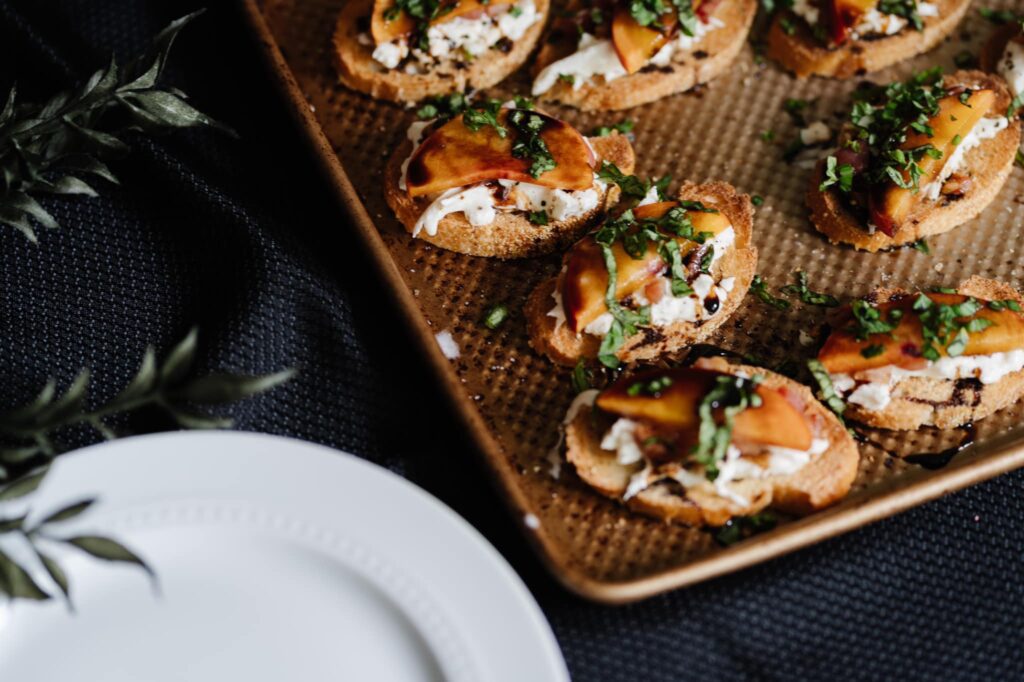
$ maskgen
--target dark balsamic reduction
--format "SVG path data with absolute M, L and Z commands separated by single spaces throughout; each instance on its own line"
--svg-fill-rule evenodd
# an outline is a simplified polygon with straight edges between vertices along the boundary
M 954 456 L 975 442 L 976 434 L 976 427 L 972 422 L 958 428 L 964 432 L 964 436 L 956 446 L 934 453 L 918 453 L 905 456 L 904 459 L 910 463 L 918 465 L 926 469 L 935 470 L 943 468 L 951 461 Z
M 710 296 L 705 299 L 703 305 L 705 309 L 709 314 L 713 314 L 719 310 L 720 306 L 720 302 L 718 298 L 714 296 Z
M 853 437 L 859 442 L 869 445 L 884 452 L 891 457 L 903 460 L 929 470 L 938 470 L 948 465 L 952 458 L 975 442 L 977 430 L 973 423 L 969 423 L 956 428 L 964 434 L 959 443 L 953 447 L 937 452 L 925 452 L 902 455 L 885 447 L 862 432 L 856 429 L 852 430 Z
M 690 350 L 683 361 L 683 365 L 688 367 L 691 366 L 700 359 L 708 357 L 721 357 L 735 360 L 744 361 L 744 357 L 740 354 L 711 344 L 695 344 Z

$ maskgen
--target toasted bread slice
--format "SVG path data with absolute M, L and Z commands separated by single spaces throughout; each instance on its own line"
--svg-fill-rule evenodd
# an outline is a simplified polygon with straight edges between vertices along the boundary
M 831 190 L 819 191 L 825 173 L 825 160 L 820 161 L 812 174 L 806 196 L 811 220 L 818 231 L 826 235 L 830 242 L 848 244 L 858 249 L 872 252 L 912 243 L 922 238 L 947 232 L 974 218 L 989 205 L 999 192 L 1012 170 L 1021 132 L 1021 122 L 1013 120 L 1009 126 L 967 153 L 960 171 L 972 179 L 970 189 L 962 196 L 955 199 L 941 195 L 937 201 L 920 201 L 914 215 L 891 237 L 879 231 L 869 232 L 866 223 L 846 206 L 837 192 Z M 978 71 L 961 71 L 956 74 L 958 82 L 969 83 L 991 89 L 998 94 L 989 116 L 1004 116 L 1012 99 L 1002 78 Z
M 500 82 L 524 63 L 539 39 L 545 22 L 541 20 L 530 27 L 520 39 L 514 42 L 509 52 L 493 49 L 466 64 L 444 63 L 424 74 L 409 74 L 400 69 L 388 69 L 372 58 L 374 46 L 361 44 L 359 38 L 360 26 L 368 24 L 373 8 L 373 0 L 350 0 L 341 10 L 333 37 L 334 57 L 339 79 L 345 86 L 368 94 L 373 97 L 398 102 L 415 102 L 430 96 L 490 87 Z M 533 0 L 539 16 L 546 17 L 549 7 L 549 0 Z
M 995 383 L 965 382 L 919 377 L 906 377 L 893 386 L 891 402 L 883 409 L 875 411 L 850 403 L 844 413 L 847 418 L 874 427 L 896 430 L 915 430 L 925 426 L 934 426 L 943 429 L 954 428 L 983 418 L 1020 400 L 1024 393 L 1024 369 L 1007 375 Z M 986 300 L 1014 300 L 1024 305 L 1024 297 L 1012 287 L 994 280 L 973 276 L 959 285 L 958 293 Z M 872 298 L 878 302 L 884 302 L 906 295 L 906 291 L 893 289 L 875 291 Z
M 845 79 L 876 71 L 930 50 L 951 34 L 962 19 L 971 4 L 971 0 L 932 0 L 938 7 L 938 16 L 923 18 L 923 30 L 919 31 L 909 26 L 894 35 L 863 40 L 850 40 L 838 47 L 830 48 L 821 44 L 804 21 L 790 11 L 780 12 L 773 18 L 768 35 L 767 55 L 801 78 L 814 75 Z M 788 34 L 785 25 L 793 26 Z
M 735 277 L 734 288 L 717 313 L 709 319 L 698 322 L 681 321 L 662 327 L 645 327 L 637 334 L 626 339 L 617 355 L 625 363 L 654 358 L 702 341 L 731 316 L 743 300 L 756 270 L 757 250 L 752 244 L 753 208 L 749 196 L 738 192 L 733 186 L 723 182 L 699 184 L 687 182 L 680 187 L 678 198 L 682 200 L 697 200 L 717 208 L 730 219 L 735 235 L 734 245 L 715 263 L 712 273 L 716 280 Z M 558 284 L 558 277 L 543 281 L 531 294 L 525 306 L 525 313 L 532 347 L 558 364 L 572 366 L 581 358 L 588 359 L 596 358 L 602 338 L 588 334 L 575 335 L 569 328 L 548 314 L 555 305 L 554 293 Z
M 697 366 L 724 372 L 761 376 L 766 386 L 772 388 L 784 387 L 798 396 L 804 405 L 804 413 L 810 422 L 818 425 L 818 436 L 829 441 L 829 448 L 794 474 L 739 481 L 730 485 L 748 504 L 742 505 L 735 500 L 719 496 L 711 483 L 687 489 L 674 482 L 657 483 L 624 501 L 630 509 L 661 519 L 696 526 L 725 524 L 730 518 L 754 514 L 770 506 L 786 513 L 804 515 L 823 508 L 843 498 L 849 491 L 858 471 L 859 454 L 856 444 L 841 422 L 827 409 L 816 400 L 808 388 L 785 377 L 761 368 L 730 364 L 722 358 L 709 358 L 700 360 Z M 582 480 L 605 496 L 621 501 L 632 475 L 642 469 L 642 464 L 620 465 L 614 452 L 602 450 L 600 444 L 603 434 L 588 410 L 583 410 L 566 427 L 566 457 Z
M 559 82 L 538 98 L 544 101 L 554 101 L 586 111 L 607 111 L 627 109 L 658 100 L 669 95 L 685 91 L 715 78 L 726 70 L 742 49 L 757 9 L 757 0 L 723 0 L 713 13 L 713 17 L 723 22 L 725 26 L 709 32 L 691 52 L 677 52 L 670 65 L 662 67 L 647 66 L 636 73 L 615 79 L 610 82 L 586 83 L 575 89 L 568 83 Z M 548 44 L 542 47 L 534 66 L 534 77 L 547 65 L 570 54 L 576 45 L 568 49 L 563 45 Z
M 509 259 L 538 256 L 562 250 L 575 241 L 590 228 L 595 219 L 616 203 L 619 193 L 618 186 L 610 184 L 598 206 L 587 213 L 562 221 L 551 221 L 546 225 L 533 225 L 522 212 L 499 212 L 491 224 L 483 226 L 472 226 L 463 213 L 448 214 L 441 220 L 436 234 L 432 236 L 422 231 L 418 237 L 442 248 L 471 255 Z M 412 142 L 405 139 L 389 160 L 385 173 L 385 197 L 388 204 L 408 231 L 412 233 L 419 218 L 433 200 L 427 197 L 414 199 L 399 187 L 402 174 L 402 163 L 413 153 Z M 604 137 L 587 138 L 597 157 L 597 167 L 605 160 L 614 164 L 625 173 L 632 173 L 635 161 L 632 145 L 624 135 L 614 132 Z

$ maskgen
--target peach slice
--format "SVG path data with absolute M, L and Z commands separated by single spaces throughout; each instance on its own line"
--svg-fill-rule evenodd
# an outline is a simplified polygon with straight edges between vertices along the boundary
M 825 23 L 832 41 L 837 44 L 842 44 L 848 39 L 851 28 L 856 25 L 861 17 L 870 11 L 878 4 L 879 0 L 823 0 L 822 7 Z
M 508 132 L 503 139 L 491 125 L 474 131 L 466 126 L 462 116 L 455 117 L 430 135 L 413 154 L 408 165 L 407 184 L 410 196 L 417 197 L 490 180 L 504 179 L 569 190 L 586 190 L 594 185 L 593 167 L 596 162 L 593 153 L 579 132 L 567 123 L 538 112 L 529 112 L 544 121 L 540 134 L 557 165 L 536 179 L 528 173 L 532 161 L 512 156 L 512 146 L 517 133 L 507 120 L 510 109 L 502 109 L 496 117 Z
M 371 23 L 371 34 L 376 44 L 390 42 L 403 37 L 413 32 L 416 26 L 416 20 L 404 12 L 399 13 L 397 17 L 389 20 L 384 16 L 396 4 L 391 0 L 375 0 Z M 451 7 L 450 11 L 444 12 L 430 22 L 433 26 L 460 17 L 468 17 L 474 13 L 482 14 L 491 8 L 510 3 L 510 0 L 493 0 L 489 3 L 476 0 L 449 0 L 443 3 L 445 7 Z
M 919 317 L 911 309 L 917 296 L 909 296 L 900 301 L 884 303 L 877 306 L 884 319 L 888 320 L 890 311 L 898 309 L 903 311 L 903 317 L 891 334 L 873 334 L 861 342 L 849 331 L 847 322 L 840 323 L 828 338 L 817 356 L 828 372 L 849 374 L 886 366 L 895 366 L 907 369 L 919 369 L 926 363 L 920 355 L 923 344 L 922 327 Z M 983 318 L 992 321 L 992 325 L 980 331 L 971 333 L 963 355 L 984 355 L 1024 348 L 1024 315 L 1008 309 L 991 310 L 985 301 L 977 300 L 984 306 L 969 319 Z M 928 293 L 928 297 L 937 304 L 955 305 L 964 302 L 969 297 L 959 294 Z M 869 358 L 864 357 L 861 351 L 872 346 L 882 346 L 881 352 Z M 938 351 L 943 357 L 947 354 L 945 348 L 935 344 Z
M 946 162 L 959 143 L 981 119 L 990 111 L 996 100 L 994 91 L 989 90 L 979 90 L 972 93 L 964 104 L 958 95 L 945 96 L 939 101 L 940 113 L 929 121 L 934 135 L 930 136 L 912 130 L 900 149 L 909 150 L 930 144 L 943 153 L 938 159 L 925 155 L 918 162 L 921 172 L 919 187 L 923 187 L 938 178 Z M 870 210 L 872 223 L 888 236 L 892 236 L 912 213 L 919 194 L 892 184 L 886 187 L 880 197 L 876 194 L 872 198 Z M 909 173 L 904 173 L 904 180 L 910 182 Z
M 714 385 L 719 377 L 731 375 L 715 371 L 695 368 L 676 368 L 668 370 L 651 370 L 629 377 L 621 378 L 597 397 L 596 404 L 601 410 L 620 417 L 649 422 L 681 433 L 695 439 L 700 425 L 699 408 L 701 402 Z M 811 447 L 813 435 L 810 426 L 804 416 L 780 390 L 760 385 L 754 390 L 762 400 L 761 406 L 746 409 L 735 417 L 732 440 L 737 443 L 776 446 L 805 451 Z M 645 388 L 653 381 L 667 379 L 670 383 L 652 396 Z
M 650 27 L 641 26 L 633 17 L 627 6 L 621 6 L 616 10 L 612 23 L 612 41 L 620 61 L 629 75 L 640 70 L 666 43 L 676 28 L 677 14 L 674 9 L 662 15 L 661 20 L 662 30 Z
M 608 273 L 600 246 L 589 236 L 574 245 L 566 257 L 566 270 L 561 283 L 562 300 L 569 328 L 577 334 L 607 310 L 605 296 L 608 285 Z M 654 245 L 649 245 L 641 259 L 635 259 L 626 252 L 619 240 L 612 247 L 617 266 L 616 299 L 621 300 L 643 288 L 668 268 Z M 695 233 L 708 232 L 717 235 L 732 226 L 729 220 L 723 213 L 688 212 Z M 634 209 L 636 218 L 659 218 L 678 202 L 659 202 Z M 676 240 L 682 257 L 701 246 L 695 242 L 681 237 Z

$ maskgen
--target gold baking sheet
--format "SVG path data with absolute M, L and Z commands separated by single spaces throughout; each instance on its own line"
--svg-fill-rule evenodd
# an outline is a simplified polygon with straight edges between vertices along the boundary
M 413 110 L 350 92 L 335 82 L 329 40 L 342 0 L 242 0 L 246 17 L 344 209 L 337 226 L 357 229 L 378 263 L 385 285 L 408 319 L 440 382 L 487 460 L 506 501 L 549 568 L 569 589 L 603 602 L 626 602 L 720 575 L 841 533 L 952 491 L 1024 465 L 1024 429 L 1018 427 L 1024 408 L 1007 409 L 977 424 L 976 444 L 939 469 L 926 469 L 889 454 L 940 450 L 959 436 L 928 431 L 906 435 L 870 432 L 873 443 L 861 444 L 861 467 L 851 495 L 834 507 L 723 549 L 704 531 L 665 524 L 634 514 L 588 489 L 566 465 L 556 481 L 547 455 L 557 438 L 558 423 L 572 397 L 569 376 L 529 349 L 521 307 L 534 285 L 558 271 L 559 257 L 504 262 L 447 252 L 410 238 L 391 214 L 381 194 L 384 164 L 414 118 Z M 770 63 L 759 64 L 749 43 L 728 74 L 695 91 L 621 113 L 585 114 L 555 107 L 552 111 L 585 131 L 627 117 L 634 121 L 639 175 L 671 174 L 678 180 L 725 180 L 765 200 L 757 212 L 754 239 L 760 253 L 759 273 L 774 287 L 788 283 L 795 269 L 806 269 L 814 287 L 848 299 L 880 285 L 915 287 L 950 286 L 975 273 L 1022 287 L 1024 272 L 1017 249 L 1024 231 L 1024 170 L 1016 167 L 998 199 L 975 220 L 947 234 L 929 239 L 931 255 L 908 249 L 873 255 L 829 245 L 809 224 L 802 200 L 809 172 L 781 159 L 783 147 L 798 133 L 782 106 L 786 97 L 813 100 L 806 119 L 833 121 L 847 110 L 847 96 L 858 81 L 795 80 Z M 801 344 L 800 331 L 817 334 L 824 321 L 824 310 L 797 304 L 783 314 L 750 296 L 711 341 L 736 352 L 757 354 L 769 364 L 812 357 L 815 347 Z M 892 80 L 933 64 L 953 71 L 953 56 L 965 50 L 975 52 L 993 28 L 972 8 L 968 19 L 940 49 L 870 77 L 876 81 Z M 506 303 L 514 314 L 495 332 L 480 323 L 484 311 L 494 303 Z M 433 335 L 448 330 L 461 354 L 450 362 L 440 353 Z M 487 94 L 528 93 L 528 78 L 521 72 Z M 1008 10 L 1015 0 L 991 0 L 984 6 Z M 761 139 L 767 130 L 774 131 L 774 142 Z

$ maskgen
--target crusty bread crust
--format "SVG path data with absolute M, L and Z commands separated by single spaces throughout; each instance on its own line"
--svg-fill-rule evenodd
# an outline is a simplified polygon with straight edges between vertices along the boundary
M 962 170 L 972 178 L 971 187 L 963 197 L 954 200 L 942 197 L 936 202 L 920 201 L 916 211 L 892 238 L 879 231 L 869 234 L 866 225 L 846 207 L 837 192 L 830 190 L 824 192 L 818 191 L 825 172 L 825 160 L 820 161 L 812 174 L 806 196 L 806 200 L 814 226 L 833 243 L 849 244 L 855 248 L 872 252 L 912 243 L 922 238 L 947 232 L 977 216 L 998 194 L 1012 170 L 1021 132 L 1021 123 L 1013 120 L 1007 128 L 967 153 Z M 947 82 L 980 84 L 997 92 L 996 100 L 989 114 L 995 116 L 1004 116 L 1011 98 L 1003 79 L 978 71 L 960 71 L 947 77 Z
M 917 377 L 905 378 L 893 387 L 891 402 L 882 410 L 873 411 L 854 404 L 848 404 L 844 414 L 847 418 L 870 426 L 895 430 L 914 430 L 927 426 L 949 429 L 981 419 L 1018 401 L 1024 394 L 1024 370 L 1009 374 L 994 384 L 975 384 L 958 388 L 956 381 Z M 1014 300 L 1024 305 L 1024 297 L 1012 287 L 997 281 L 975 276 L 959 284 L 958 293 L 986 300 Z M 872 297 L 880 303 L 907 294 L 906 290 L 886 289 L 874 293 Z
M 592 211 L 567 220 L 550 222 L 546 225 L 535 225 L 519 212 L 498 212 L 495 221 L 489 225 L 474 227 L 462 213 L 448 214 L 441 220 L 436 234 L 432 236 L 422 231 L 417 237 L 443 248 L 471 255 L 508 259 L 538 256 L 562 250 L 575 241 L 590 228 L 595 220 L 617 201 L 619 194 L 618 186 L 610 185 L 604 196 Z M 412 143 L 406 139 L 390 158 L 385 173 L 385 197 L 388 204 L 408 231 L 412 233 L 417 221 L 431 202 L 430 198 L 412 199 L 406 191 L 399 188 L 403 162 L 412 152 Z M 633 173 L 636 158 L 629 140 L 624 135 L 614 132 L 605 137 L 586 138 L 598 157 L 597 168 L 604 159 L 614 164 L 625 173 Z
M 664 327 L 649 327 L 626 339 L 617 356 L 625 363 L 655 358 L 704 340 L 732 315 L 741 303 L 748 290 L 757 266 L 757 249 L 752 245 L 753 209 L 749 196 L 738 192 L 733 186 L 723 182 L 699 184 L 687 182 L 681 186 L 677 196 L 682 200 L 697 200 L 716 207 L 730 220 L 735 233 L 734 246 L 714 264 L 713 274 L 717 280 L 735 276 L 735 285 L 719 311 L 710 319 L 696 323 L 680 321 Z M 553 294 L 559 281 L 557 277 L 541 283 L 530 295 L 525 310 L 531 346 L 557 364 L 572 366 L 581 358 L 593 359 L 597 356 L 601 341 L 599 337 L 587 334 L 576 335 L 565 324 L 557 325 L 557 319 L 547 314 L 554 306 Z
M 815 75 L 845 79 L 876 71 L 932 49 L 953 32 L 970 6 L 972 0 L 934 0 L 939 9 L 939 16 L 923 18 L 924 29 L 920 32 L 910 27 L 894 35 L 870 40 L 852 40 L 832 49 L 823 46 L 816 40 L 805 22 L 790 11 L 775 15 L 769 30 L 767 55 L 801 78 Z M 791 36 L 781 26 L 784 19 L 791 21 L 795 29 Z
M 828 439 L 830 448 L 794 474 L 763 479 L 746 480 L 731 484 L 734 490 L 749 501 L 748 505 L 740 505 L 736 501 L 718 496 L 710 483 L 686 490 L 683 496 L 677 486 L 653 485 L 625 502 L 628 507 L 638 512 L 664 520 L 694 526 L 720 526 L 733 517 L 754 514 L 770 506 L 786 513 L 804 515 L 823 508 L 841 499 L 849 492 L 858 470 L 859 454 L 856 444 L 841 422 L 816 400 L 808 388 L 785 377 L 761 368 L 741 365 L 731 365 L 722 358 L 707 358 L 700 361 L 697 366 L 730 373 L 743 372 L 749 376 L 760 375 L 768 388 L 785 387 L 799 395 L 805 404 L 804 414 L 820 427 L 820 436 Z M 566 457 L 582 480 L 605 496 L 621 500 L 631 475 L 642 468 L 641 464 L 625 466 L 617 462 L 615 453 L 602 450 L 599 445 L 603 434 L 596 430 L 589 411 L 582 411 L 566 428 Z
M 645 70 L 604 83 L 587 83 L 574 90 L 571 84 L 559 82 L 538 98 L 544 101 L 554 101 L 586 111 L 609 111 L 627 109 L 651 102 L 675 93 L 683 92 L 715 78 L 726 70 L 742 49 L 757 9 L 757 0 L 724 0 L 716 9 L 713 16 L 726 25 L 707 34 L 692 52 L 678 52 L 670 66 Z M 543 61 L 544 50 L 534 67 L 534 76 L 554 59 Z
M 373 47 L 360 44 L 358 37 L 360 20 L 372 14 L 373 0 L 349 0 L 340 13 L 333 37 L 335 63 L 340 82 L 348 87 L 368 94 L 376 98 L 399 102 L 415 102 L 430 96 L 490 87 L 500 82 L 522 65 L 532 51 L 542 33 L 549 6 L 549 0 L 534 0 L 537 11 L 543 18 L 529 28 L 507 53 L 492 49 L 461 69 L 452 64 L 439 65 L 427 74 L 408 74 L 399 69 L 388 69 L 372 59 Z

